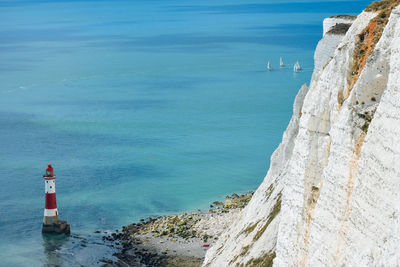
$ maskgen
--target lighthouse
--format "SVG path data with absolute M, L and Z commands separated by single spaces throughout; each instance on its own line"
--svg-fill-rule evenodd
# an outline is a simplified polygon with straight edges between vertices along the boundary
M 49 233 L 62 234 L 62 233 L 66 234 L 70 233 L 70 225 L 65 221 L 59 220 L 59 216 L 57 208 L 56 199 L 55 181 L 56 177 L 53 167 L 49 164 L 47 168 L 46 167 L 46 172 L 43 176 L 45 183 L 45 204 L 44 215 L 43 220 L 42 233 Z

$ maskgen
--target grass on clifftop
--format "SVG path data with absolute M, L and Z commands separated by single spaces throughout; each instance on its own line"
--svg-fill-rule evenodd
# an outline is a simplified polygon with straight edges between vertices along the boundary
M 348 30 L 352 24 L 348 23 L 339 23 L 332 27 L 327 33 L 327 34 L 342 35 L 346 34 Z
M 338 18 L 352 20 L 354 20 L 358 17 L 354 15 L 335 15 L 330 17 L 331 18 Z
M 376 12 L 385 10 L 389 9 L 392 9 L 400 3 L 400 0 L 384 0 L 380 1 L 376 1 L 372 3 L 366 7 L 365 11 L 370 12 Z

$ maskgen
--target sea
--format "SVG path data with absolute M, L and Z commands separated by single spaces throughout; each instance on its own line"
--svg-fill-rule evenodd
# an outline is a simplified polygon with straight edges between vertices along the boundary
M 201 210 L 207 211 L 211 203 L 233 193 L 242 193 L 257 189 L 268 170 L 271 156 L 278 145 L 292 114 L 292 103 L 301 85 L 310 82 L 313 66 L 313 52 L 322 34 L 322 19 L 337 14 L 358 14 L 371 1 L 259 0 L 92 0 L 0 0 L 0 266 L 98 266 L 101 258 L 112 259 L 116 249 L 103 244 L 102 235 L 145 217 Z M 71 236 L 41 235 L 44 205 L 44 174 L 47 164 L 52 164 L 56 175 L 57 201 L 60 217 L 71 225 Z M 293 64 L 298 60 L 303 70 L 293 74 Z M 266 71 L 268 60 L 275 70 Z M 281 56 L 286 67 L 278 67 Z

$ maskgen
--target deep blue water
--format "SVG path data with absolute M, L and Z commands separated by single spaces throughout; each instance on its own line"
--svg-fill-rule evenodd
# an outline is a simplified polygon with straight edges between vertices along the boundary
M 313 51 L 322 33 L 323 17 L 339 14 L 358 14 L 370 1 L 259 1 L 255 0 L 219 1 L 206 0 L 200 1 L 154 0 L 150 1 L 28 0 L 0 0 L 0 266 L 77 265 L 95 265 L 101 256 L 111 257 L 112 250 L 103 245 L 95 230 L 112 230 L 147 216 L 201 209 L 206 210 L 209 203 L 230 193 L 254 190 L 260 184 L 268 169 L 270 156 L 279 143 L 291 115 L 293 99 L 301 84 L 309 82 L 313 66 Z M 41 230 L 44 202 L 44 183 L 41 176 L 48 163 L 53 163 L 57 177 L 57 199 L 60 216 L 71 224 L 72 234 L 69 238 L 42 236 Z M 277 68 L 281 55 L 288 67 L 266 72 L 267 59 Z M 294 76 L 292 66 L 297 59 L 305 69 Z M 85 248 L 76 236 L 87 238 L 89 243 Z

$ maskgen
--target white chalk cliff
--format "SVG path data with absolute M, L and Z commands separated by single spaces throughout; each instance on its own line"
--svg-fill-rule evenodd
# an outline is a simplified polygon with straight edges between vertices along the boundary
M 279 146 L 272 155 L 270 168 L 264 180 L 245 209 L 237 217 L 206 254 L 204 266 L 271 266 L 324 266 L 399 266 L 400 262 L 400 6 L 392 11 L 381 36 L 357 74 L 354 73 L 355 53 L 368 53 L 358 48 L 362 32 L 375 26 L 373 20 L 380 12 L 363 12 L 353 22 L 347 33 L 334 37 L 325 34 L 316 51 L 316 67 L 309 87 L 305 85 L 300 89 L 294 104 L 292 117 Z

